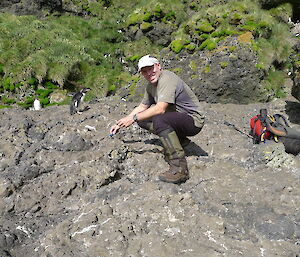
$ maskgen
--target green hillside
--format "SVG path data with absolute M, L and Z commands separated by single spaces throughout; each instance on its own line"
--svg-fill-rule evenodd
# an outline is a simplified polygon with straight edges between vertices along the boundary
M 166 48 L 178 54 L 183 51 L 190 53 L 197 51 L 214 51 L 220 42 L 227 37 L 242 36 L 259 57 L 258 69 L 262 69 L 266 75 L 264 79 L 264 84 L 266 88 L 278 87 L 284 79 L 284 75 L 291 66 L 291 58 L 292 50 L 289 40 L 290 36 L 288 20 L 293 14 L 292 4 L 288 3 L 281 4 L 274 8 L 262 9 L 258 1 L 194 1 L 188 0 L 134 1 L 124 1 L 110 0 L 94 2 L 73 0 L 68 0 L 86 15 L 76 15 L 68 13 L 45 13 L 43 18 L 37 18 L 33 16 L 17 16 L 6 13 L 0 14 L 0 80 L 1 106 L 12 106 L 17 104 L 28 108 L 36 97 L 41 99 L 43 105 L 56 104 L 50 101 L 50 95 L 54 92 L 60 92 L 66 95 L 67 91 L 73 91 L 83 86 L 93 88 L 89 95 L 89 99 L 96 97 L 112 94 L 119 88 L 138 79 L 135 68 L 138 58 L 147 53 L 159 54 L 161 49 Z M 165 41 L 153 41 L 150 35 L 154 28 L 167 28 L 170 32 Z M 133 38 L 137 31 L 142 33 L 140 37 Z M 67 99 L 61 99 L 61 103 L 66 103 Z

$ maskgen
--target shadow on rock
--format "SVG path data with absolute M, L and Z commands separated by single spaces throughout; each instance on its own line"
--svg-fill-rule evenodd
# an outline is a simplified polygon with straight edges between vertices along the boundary
M 279 140 L 283 143 L 283 144 L 285 148 L 285 152 L 287 153 L 294 154 L 292 155 L 297 156 L 300 152 L 300 141 L 299 139 L 289 138 L 284 138 L 284 137 Z
M 139 143 L 143 141 L 141 140 L 122 140 L 124 144 L 125 143 L 128 144 L 126 143 L 130 144 L 135 143 Z
M 148 153 L 146 152 L 151 153 L 161 153 L 161 151 L 157 149 L 151 149 L 147 150 L 131 150 L 132 153 L 141 154 Z
M 157 138 L 153 138 L 155 139 L 147 139 L 143 142 L 146 144 L 150 144 L 158 146 L 161 146 L 162 148 L 162 144 L 161 141 Z
M 184 147 L 184 149 L 186 156 L 208 156 L 208 153 L 205 151 L 199 146 L 195 143 L 194 142 L 190 142 L 187 146 Z M 159 146 L 162 146 L 162 144 L 160 140 L 158 139 L 148 139 L 143 142 L 146 144 L 151 144 Z
M 193 142 L 189 142 L 191 143 L 184 148 L 186 155 L 187 156 L 208 156 L 208 153 L 200 147 L 200 146 Z
M 286 101 L 286 107 L 285 105 L 286 111 L 286 112 L 289 117 L 290 122 L 298 124 L 300 124 L 300 115 L 299 117 L 300 109 L 300 103 L 298 102 L 290 101 Z

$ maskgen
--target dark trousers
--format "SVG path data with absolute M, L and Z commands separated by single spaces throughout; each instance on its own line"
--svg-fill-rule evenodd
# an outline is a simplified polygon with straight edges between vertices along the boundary
M 197 134 L 201 131 L 201 128 L 195 126 L 193 118 L 187 114 L 183 113 L 175 112 L 165 112 L 167 113 L 157 115 L 146 121 L 139 121 L 138 124 L 141 127 L 157 135 L 160 135 L 162 131 L 168 130 L 173 131 L 175 131 L 178 137 L 180 138 L 184 138 L 188 136 L 193 136 Z

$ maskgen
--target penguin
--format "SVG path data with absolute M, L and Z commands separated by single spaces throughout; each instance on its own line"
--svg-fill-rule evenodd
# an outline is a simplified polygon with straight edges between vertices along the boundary
M 88 91 L 92 89 L 88 88 L 84 88 L 79 91 L 80 92 L 75 93 L 73 97 L 72 98 L 70 105 L 70 114 L 72 115 L 76 113 L 79 113 L 79 111 L 78 109 L 80 105 L 84 99 L 85 96 Z
M 42 106 L 41 108 L 41 104 L 39 100 L 37 99 L 35 99 L 33 105 L 33 109 L 37 111 L 40 110 L 41 110 Z

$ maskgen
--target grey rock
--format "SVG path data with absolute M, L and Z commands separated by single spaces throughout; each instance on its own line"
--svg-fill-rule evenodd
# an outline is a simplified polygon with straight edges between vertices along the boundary
M 51 12 L 56 11 L 62 11 L 62 1 L 60 0 L 52 0 L 48 1 L 42 0 L 15 0 L 11 1 L 3 0 L 5 1 L 1 1 L 0 6 L 1 12 L 9 12 L 13 13 L 17 15 L 40 15 L 42 14 L 42 10 L 47 10 Z
M 171 35 L 175 30 L 176 27 L 170 24 L 166 24 L 162 23 L 156 26 L 154 22 L 154 26 L 153 29 L 144 34 L 145 35 L 153 42 L 155 42 L 155 43 L 163 46 L 167 46 L 171 43 L 172 39 Z
M 271 240 L 280 240 L 294 237 L 295 227 L 294 223 L 290 220 L 283 216 L 279 216 L 272 220 L 268 219 L 262 221 L 257 224 L 255 224 L 255 226 L 258 232 L 262 234 L 267 238 Z
M 70 117 L 67 106 L 48 107 L 38 112 L 26 110 L 16 112 L 12 110 L 1 110 L 0 130 L 1 162 L 6 163 L 0 174 L 0 252 L 3 256 L 45 257 L 80 256 L 94 257 L 99 256 L 198 256 L 200 252 L 205 256 L 214 256 L 219 253 L 225 256 L 260 256 L 263 248 L 265 256 L 296 256 L 299 251 L 299 212 L 297 208 L 300 191 L 298 157 L 286 153 L 283 144 L 270 142 L 254 146 L 250 138 L 223 124 L 225 120 L 236 125 L 246 133 L 249 128 L 249 119 L 264 106 L 271 113 L 280 112 L 288 116 L 292 127 L 300 127 L 300 122 L 292 123 L 298 114 L 286 108 L 286 99 L 263 104 L 256 103 L 247 105 L 202 103 L 206 118 L 206 122 L 201 132 L 193 138 L 186 150 L 191 179 L 179 186 L 158 181 L 158 174 L 169 167 L 163 158 L 162 147 L 157 136 L 148 133 L 136 126 L 131 126 L 112 137 L 108 136 L 110 126 L 137 104 L 123 101 L 115 97 L 100 99 L 88 111 Z M 35 131 L 41 131 L 43 136 L 36 136 Z M 89 131 L 86 126 L 95 127 Z
M 74 133 L 69 133 L 71 134 L 62 135 L 63 139 L 53 145 L 56 150 L 65 151 L 79 151 L 88 150 L 92 145 L 90 141 L 87 141 L 78 134 Z
M 11 257 L 11 255 L 9 254 L 10 253 L 0 248 L 0 256 L 3 257 Z

